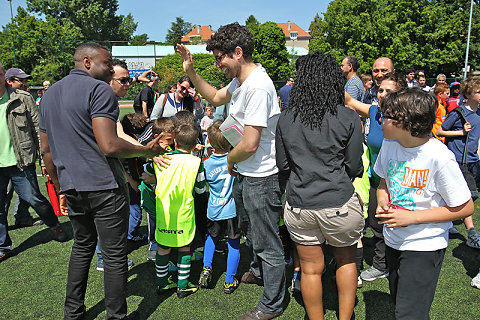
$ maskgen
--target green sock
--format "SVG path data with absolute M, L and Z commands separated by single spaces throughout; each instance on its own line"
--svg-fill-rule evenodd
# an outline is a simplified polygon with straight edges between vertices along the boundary
M 191 261 L 191 255 L 189 251 L 188 252 L 184 252 L 178 251 L 178 258 L 177 262 L 178 270 L 178 288 L 183 289 L 187 288 L 190 273 Z
M 155 268 L 157 281 L 157 285 L 161 287 L 165 287 L 168 283 L 168 275 L 169 277 L 168 270 L 169 254 L 165 255 L 160 255 L 157 251 L 155 261 Z

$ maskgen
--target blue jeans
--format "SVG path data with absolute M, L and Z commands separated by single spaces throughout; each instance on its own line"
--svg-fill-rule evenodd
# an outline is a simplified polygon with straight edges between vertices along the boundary
M 131 239 L 138 235 L 139 235 L 138 229 L 139 229 L 141 223 L 142 217 L 142 210 L 138 204 L 130 204 L 129 209 L 130 207 L 129 214 L 129 221 L 127 239 Z
M 25 167 L 23 171 L 20 170 L 15 166 L 4 167 L 0 168 L 0 252 L 3 252 L 11 250 L 11 240 L 8 234 L 7 212 L 5 211 L 7 195 L 7 187 L 10 179 L 11 179 L 15 192 L 33 208 L 45 223 L 49 227 L 53 227 L 59 224 L 58 219 L 55 215 L 52 206 L 46 198 L 40 192 L 37 180 L 35 165 L 30 165 L 32 166 Z
M 246 236 L 252 248 L 255 263 L 258 263 L 259 272 L 264 281 L 264 289 L 257 306 L 259 310 L 265 313 L 277 313 L 282 311 L 286 288 L 285 265 L 283 248 L 279 233 L 279 222 L 282 208 L 281 197 L 278 174 L 265 177 L 251 177 L 238 175 L 233 191 L 237 213 L 240 221 L 248 224 Z

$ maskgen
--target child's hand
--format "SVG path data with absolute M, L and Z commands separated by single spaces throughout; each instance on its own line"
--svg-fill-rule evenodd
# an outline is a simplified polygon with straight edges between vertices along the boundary
M 145 183 L 150 184 L 155 184 L 156 182 L 156 176 L 154 175 L 150 175 L 144 172 L 143 172 L 141 176 L 140 175 L 140 179 L 144 181 Z
M 387 212 L 381 212 L 381 213 L 377 211 L 376 217 L 380 219 L 379 224 L 385 224 L 385 227 L 389 228 L 400 227 L 404 227 L 415 223 L 415 216 L 411 211 L 402 209 L 394 209 L 390 208 Z
M 471 131 L 472 127 L 470 123 L 468 122 L 467 121 L 464 125 L 463 131 L 464 133 L 465 136 L 467 132 Z
M 391 209 L 388 200 L 380 200 L 378 199 L 376 211 L 377 214 L 383 213 L 387 213 L 391 212 Z

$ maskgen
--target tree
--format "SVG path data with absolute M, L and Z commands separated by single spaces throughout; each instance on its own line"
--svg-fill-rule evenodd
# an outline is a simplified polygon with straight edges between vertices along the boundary
M 132 37 L 129 43 L 129 45 L 136 46 L 141 46 L 145 44 L 148 40 L 148 35 L 146 34 L 139 34 L 141 35 L 136 35 Z
M 29 11 L 44 15 L 48 19 L 55 20 L 62 25 L 72 25 L 79 30 L 79 32 L 84 40 L 120 40 L 129 41 L 137 27 L 131 14 L 126 16 L 120 15 L 116 15 L 118 8 L 118 0 L 91 0 L 87 1 L 79 0 L 27 0 L 27 7 Z
M 53 20 L 42 21 L 28 14 L 22 7 L 18 7 L 17 13 L 13 22 L 6 25 L 0 34 L 2 40 L 0 43 L 0 59 L 6 69 L 15 66 L 20 68 L 33 76 L 33 80 L 29 82 L 34 85 L 40 84 L 45 80 L 55 81 L 60 79 L 69 72 L 73 65 L 73 55 L 76 47 L 80 42 L 71 41 L 71 39 L 79 39 L 81 36 L 76 28 L 69 23 L 65 25 L 60 25 L 57 21 Z M 13 53 L 15 48 L 15 58 Z
M 260 26 L 260 22 L 252 15 L 250 15 L 245 22 L 245 24 L 249 29 L 254 36 L 256 36 L 258 33 Z
M 171 23 L 171 27 L 168 31 L 166 37 L 166 42 L 171 45 L 175 46 L 181 42 L 182 37 L 189 33 L 192 30 L 193 26 L 191 23 L 184 21 L 182 17 L 176 17 L 176 21 Z
M 333 0 L 329 5 L 325 14 L 323 24 L 315 20 L 311 23 L 318 27 L 319 33 L 312 37 L 310 44 L 310 51 L 317 50 L 334 55 L 339 61 L 346 55 L 356 55 L 363 63 L 359 72 L 370 72 L 372 64 L 378 57 L 385 56 L 392 58 L 395 63 L 396 70 L 400 71 L 410 66 L 424 70 L 431 76 L 441 72 L 448 74 L 454 73 L 458 75 L 463 67 L 463 59 L 466 47 L 466 38 L 470 7 L 470 0 L 418 0 L 413 2 L 406 0 Z M 480 48 L 479 43 L 480 21 L 480 10 L 479 6 L 474 6 L 470 58 L 470 63 L 472 67 L 480 68 Z
M 255 36 L 255 47 L 253 55 L 253 60 L 256 62 L 261 63 L 273 81 L 283 79 L 291 74 L 292 71 L 289 66 L 288 54 L 285 43 L 286 39 L 283 31 L 275 22 L 267 22 L 260 25 L 258 32 Z

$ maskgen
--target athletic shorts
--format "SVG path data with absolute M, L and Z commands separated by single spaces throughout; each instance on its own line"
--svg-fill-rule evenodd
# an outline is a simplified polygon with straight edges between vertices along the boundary
M 295 208 L 286 203 L 285 210 L 284 220 L 293 241 L 302 245 L 317 245 L 322 244 L 326 241 L 334 247 L 345 247 L 353 245 L 357 243 L 361 237 L 364 226 L 364 219 L 362 207 L 355 192 L 350 199 L 342 206 L 338 207 L 317 209 L 307 209 Z
M 207 230 L 209 234 L 213 237 L 220 237 L 226 235 L 230 238 L 237 238 L 240 232 L 239 223 L 237 216 L 229 219 L 223 220 L 213 221 L 207 218 Z

